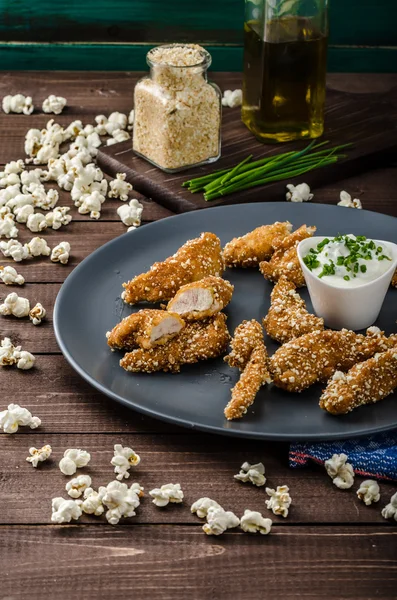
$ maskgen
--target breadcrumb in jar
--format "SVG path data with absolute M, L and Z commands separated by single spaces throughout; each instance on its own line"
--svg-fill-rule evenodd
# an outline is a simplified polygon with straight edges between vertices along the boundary
M 192 165 L 215 161 L 220 156 L 220 139 L 221 93 L 217 86 L 208 82 L 206 72 L 211 62 L 211 55 L 200 46 L 193 44 L 174 44 L 155 48 L 148 53 L 147 60 L 151 70 L 150 76 L 140 80 L 135 87 L 134 98 L 135 109 L 134 118 L 133 147 L 134 151 L 165 171 L 177 171 Z

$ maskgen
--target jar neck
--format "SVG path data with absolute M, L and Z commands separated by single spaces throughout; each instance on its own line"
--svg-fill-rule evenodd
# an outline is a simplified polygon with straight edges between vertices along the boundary
M 152 63 L 150 66 L 150 73 L 151 79 L 160 85 L 167 88 L 180 90 L 188 86 L 193 87 L 200 86 L 207 81 L 207 65 L 200 65 L 185 67 L 178 67 L 165 64 L 158 64 Z

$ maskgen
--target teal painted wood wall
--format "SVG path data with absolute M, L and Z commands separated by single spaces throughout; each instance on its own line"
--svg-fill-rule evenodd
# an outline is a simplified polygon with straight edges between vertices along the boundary
M 174 41 L 200 42 L 213 53 L 213 70 L 241 71 L 242 53 L 242 31 L 244 8 L 244 0 L 0 0 L 0 69 L 71 69 L 94 70 L 145 70 L 145 55 L 149 48 L 159 43 Z M 397 72 L 397 0 L 330 0 L 330 28 L 329 71 Z

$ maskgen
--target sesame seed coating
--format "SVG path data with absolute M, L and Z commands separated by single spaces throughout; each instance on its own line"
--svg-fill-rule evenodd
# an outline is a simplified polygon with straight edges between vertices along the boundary
M 298 257 L 296 247 L 301 240 L 312 237 L 317 228 L 313 226 L 309 227 L 303 225 L 291 234 L 280 241 L 276 240 L 274 244 L 274 253 L 269 261 L 264 261 L 260 263 L 259 268 L 265 279 L 275 282 L 283 275 L 290 281 L 294 283 L 296 287 L 301 287 L 305 285 L 305 281 Z
M 192 364 L 199 361 L 217 357 L 225 351 L 230 338 L 226 324 L 226 315 L 219 312 L 216 316 L 202 321 L 188 322 L 180 334 L 163 345 L 148 349 L 137 349 L 125 354 L 119 364 L 126 370 L 132 372 L 143 372 L 150 373 L 158 371 L 169 371 L 175 373 L 179 372 L 182 364 Z
M 273 246 L 275 240 L 280 240 L 288 236 L 293 226 L 288 222 L 276 222 L 273 224 L 261 226 L 243 236 L 235 238 L 225 245 L 223 252 L 223 257 L 225 261 L 225 265 L 229 267 L 255 267 L 262 261 L 270 258 L 274 251 Z
M 186 325 L 179 315 L 173 314 L 162 310 L 152 309 L 144 309 L 126 317 L 114 327 L 112 331 L 107 333 L 107 343 L 113 349 L 132 349 L 137 347 L 148 348 L 166 343 L 170 339 L 179 333 L 183 328 Z M 164 333 L 159 337 L 153 340 L 153 333 L 159 326 L 164 328 Z
M 395 343 L 396 336 L 388 338 L 380 331 L 372 331 L 370 327 L 366 336 L 344 329 L 337 331 L 328 330 L 312 332 L 290 341 L 281 346 L 270 359 L 269 365 L 273 380 L 276 386 L 291 392 L 299 392 L 319 381 L 325 381 L 331 377 L 336 370 L 346 371 L 352 367 L 355 363 L 364 361 L 378 352 L 386 350 Z
M 397 344 L 396 347 L 377 354 L 364 362 L 354 365 L 346 374 L 336 372 L 329 382 L 320 399 L 320 407 L 333 415 L 345 414 L 360 406 L 377 402 L 392 393 L 397 387 Z
M 148 272 L 139 275 L 123 285 L 125 290 L 121 296 L 126 303 L 133 304 L 143 301 L 154 302 L 171 300 L 182 286 L 201 279 L 206 276 L 211 275 L 219 276 L 223 274 L 224 266 L 221 251 L 220 240 L 214 233 L 201 233 L 200 237 L 190 240 L 180 247 L 174 255 L 161 262 L 154 263 Z
M 264 328 L 269 336 L 279 342 L 284 343 L 310 332 L 317 331 L 322 331 L 324 328 L 324 320 L 308 312 L 304 301 L 296 291 L 296 286 L 284 276 L 281 276 L 278 282 L 274 287 L 271 293 L 271 305 L 267 314 L 263 321 Z

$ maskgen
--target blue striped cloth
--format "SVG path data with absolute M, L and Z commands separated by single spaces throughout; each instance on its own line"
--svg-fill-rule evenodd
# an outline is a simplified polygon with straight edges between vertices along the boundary
M 322 464 L 335 453 L 345 453 L 348 457 L 348 461 L 353 467 L 355 473 L 367 477 L 392 481 L 397 481 L 397 432 L 395 431 L 364 438 L 346 441 L 323 442 L 313 443 L 294 443 L 290 444 L 289 459 L 290 468 L 304 467 L 312 460 L 318 463 Z

